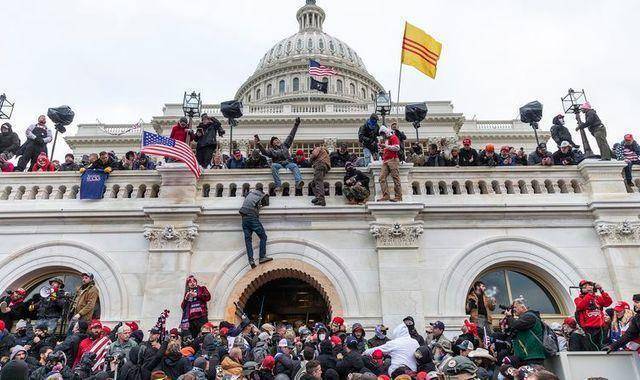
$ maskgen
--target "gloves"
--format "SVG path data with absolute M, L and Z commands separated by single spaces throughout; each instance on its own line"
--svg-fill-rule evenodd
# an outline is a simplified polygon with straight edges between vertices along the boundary
M 299 126 L 301 121 L 300 117 L 297 117 L 295 120 L 295 121 L 294 125 L 297 126 Z
M 86 170 L 86 168 L 82 167 L 79 169 L 79 173 L 81 173 L 81 174 L 85 172 Z
M 110 167 L 108 167 L 104 169 L 104 172 L 108 174 L 110 174 L 112 172 L 112 168 Z

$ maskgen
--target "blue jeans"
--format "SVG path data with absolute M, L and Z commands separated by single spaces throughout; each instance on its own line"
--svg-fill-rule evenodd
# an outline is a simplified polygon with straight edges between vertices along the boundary
M 245 243 L 248 259 L 251 263 L 254 259 L 254 254 L 252 246 L 252 235 L 255 231 L 260 240 L 259 247 L 259 258 L 266 258 L 266 252 L 267 236 L 263 226 L 258 217 L 242 216 L 242 227 L 244 235 Z
M 363 147 L 363 151 L 364 161 L 365 166 L 369 166 L 372 162 L 373 160 L 378 158 L 378 154 L 377 152 L 373 152 L 369 149 L 365 147 Z
M 272 169 L 272 174 L 274 179 L 274 183 L 276 187 L 281 187 L 282 182 L 281 181 L 279 173 L 279 170 L 285 168 L 289 170 L 293 173 L 296 185 L 302 181 L 302 177 L 298 165 L 292 162 L 285 165 L 278 163 L 273 163 L 271 167 Z
M 632 166 L 640 164 L 640 161 L 632 161 L 627 164 L 628 165 L 624 168 L 624 172 L 625 180 L 630 181 L 632 180 Z

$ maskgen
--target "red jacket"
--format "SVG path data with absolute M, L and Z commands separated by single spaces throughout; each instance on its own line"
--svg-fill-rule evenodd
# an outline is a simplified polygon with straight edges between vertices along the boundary
M 208 313 L 207 304 L 211 299 L 211 296 L 208 290 L 205 286 L 197 286 L 197 293 L 196 297 L 192 300 L 183 299 L 181 307 L 189 320 L 197 319 L 203 317 L 207 317 Z
M 76 366 L 80 361 L 81 357 L 82 359 L 83 354 L 89 351 L 96 340 L 94 340 L 89 337 L 87 337 L 80 342 L 78 346 L 76 357 L 74 359 L 73 363 L 72 368 Z M 99 336 L 98 339 L 100 338 Z
M 606 292 L 602 291 L 601 295 L 597 296 L 592 293 L 582 294 L 574 300 L 578 317 L 578 323 L 583 328 L 597 328 L 605 326 L 603 308 L 611 305 L 612 301 L 611 297 Z
M 173 126 L 171 131 L 170 138 L 174 139 L 179 141 L 186 142 L 186 138 L 188 134 L 190 135 L 193 133 L 188 130 L 188 128 L 184 128 L 179 124 L 177 124 Z M 192 141 L 194 136 L 191 136 Z
M 394 134 L 386 139 L 386 143 L 387 147 L 383 151 L 382 158 L 383 162 L 398 158 L 398 152 L 400 148 L 400 141 L 397 136 Z M 394 150 L 388 148 L 394 146 L 399 149 Z

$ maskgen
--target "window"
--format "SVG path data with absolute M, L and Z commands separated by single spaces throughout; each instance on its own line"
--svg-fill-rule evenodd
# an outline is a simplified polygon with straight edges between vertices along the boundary
M 251 95 L 248 95 L 248 100 L 247 101 L 248 103 L 251 102 Z
M 338 79 L 336 82 L 336 85 L 337 93 L 343 93 L 343 84 L 342 80 Z
M 266 88 L 266 93 L 267 97 L 271 96 L 273 95 L 272 86 L 271 84 L 268 84 Z
M 366 90 L 367 89 L 363 88 L 361 90 L 361 97 L 364 99 L 368 98 L 366 96 Z
M 349 94 L 354 95 L 355 95 L 356 90 L 355 89 L 355 85 L 352 83 L 350 83 L 349 88 Z
M 293 81 L 293 91 L 296 92 L 300 90 L 300 87 L 299 78 L 294 78 Z
M 307 47 L 309 51 L 312 51 L 313 47 L 313 39 L 311 38 L 309 38 L 307 43 Z
M 260 100 L 261 94 L 261 90 L 259 89 L 256 90 L 256 96 L 255 94 L 256 100 Z
M 501 268 L 488 271 L 477 279 L 482 282 L 487 286 L 486 296 L 495 297 L 497 305 L 508 305 L 512 303 L 514 299 L 523 296 L 527 302 L 529 309 L 538 311 L 542 314 L 560 314 L 561 312 L 557 302 L 549 291 L 541 282 L 517 269 L 507 268 Z M 498 314 L 502 312 L 497 306 L 493 313 Z
M 280 80 L 279 85 L 279 95 L 283 95 L 285 92 L 285 82 L 284 80 Z

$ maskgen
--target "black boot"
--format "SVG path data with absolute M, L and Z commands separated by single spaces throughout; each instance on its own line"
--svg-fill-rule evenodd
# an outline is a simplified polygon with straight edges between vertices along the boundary
M 249 260 L 249 263 L 252 269 L 256 268 L 257 266 L 254 260 Z
M 269 257 L 263 257 L 259 258 L 259 263 L 262 264 L 269 262 L 273 260 L 273 258 Z

